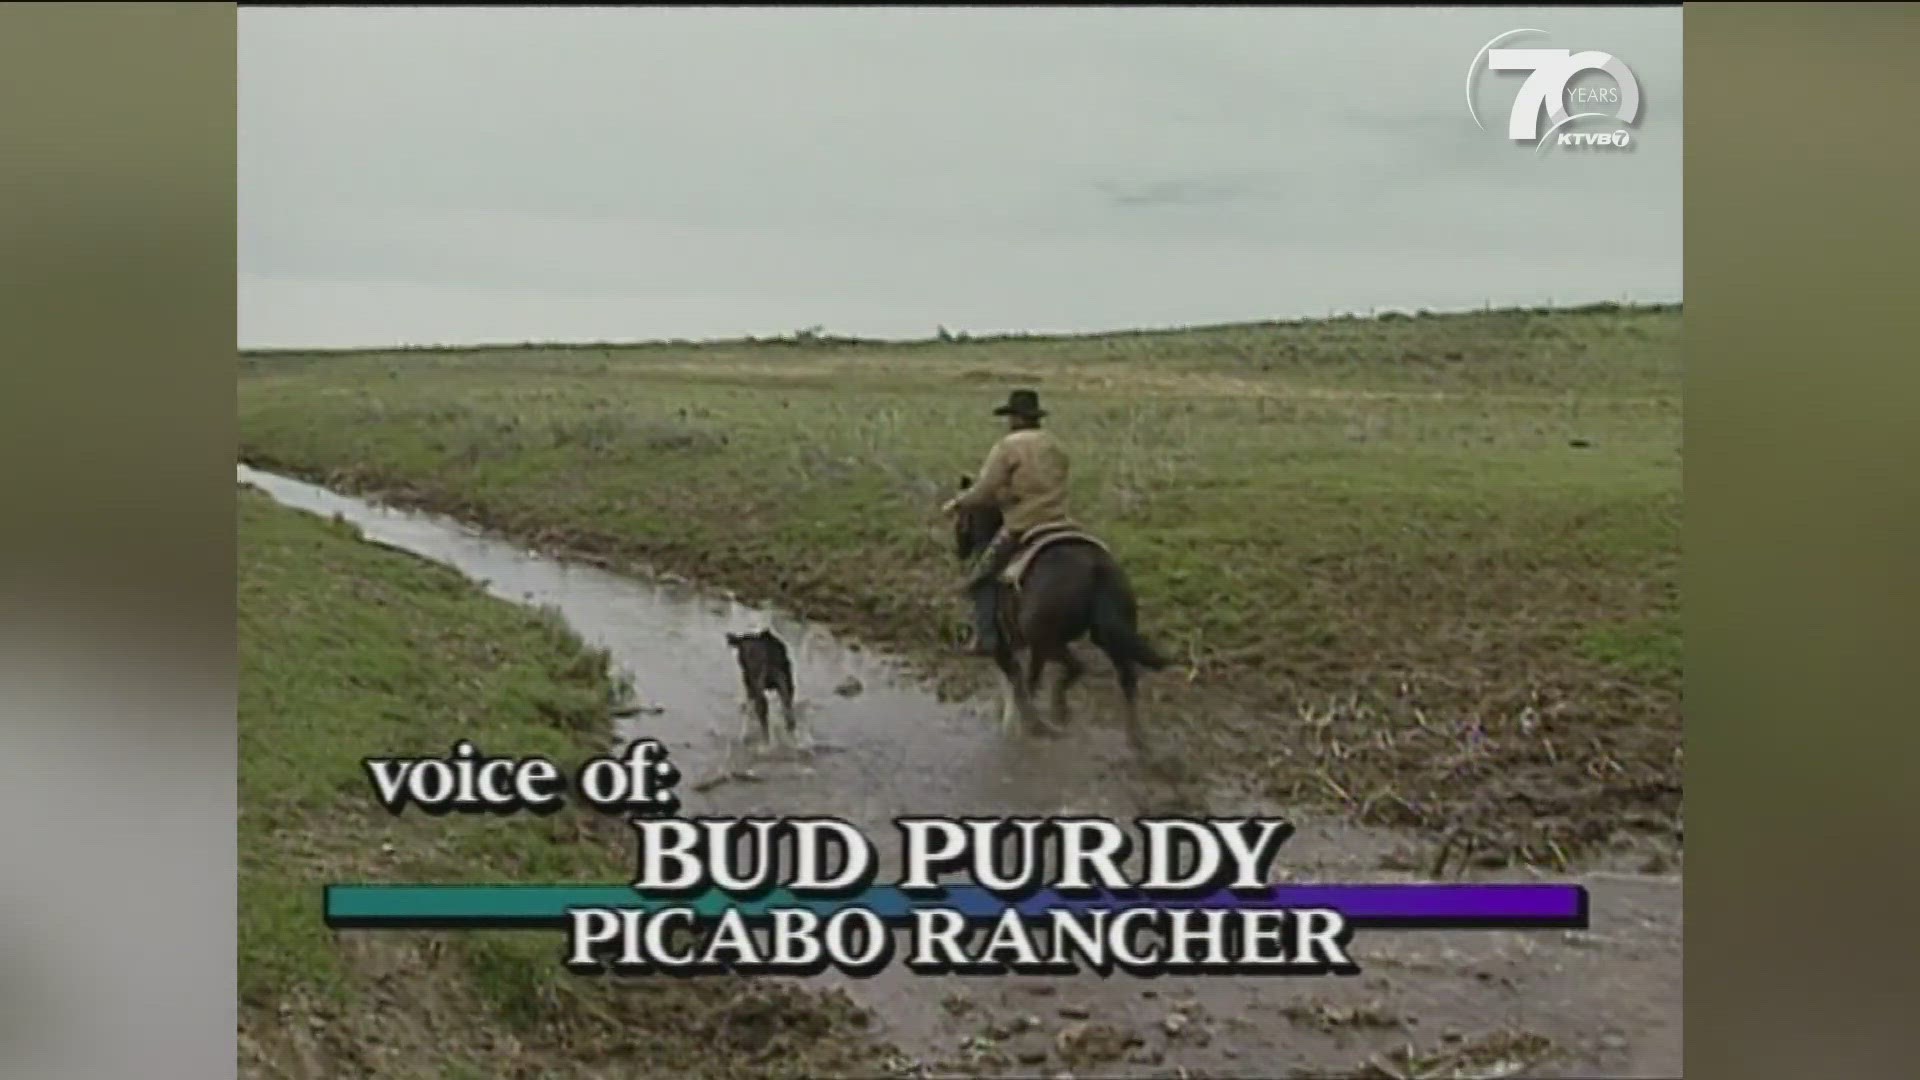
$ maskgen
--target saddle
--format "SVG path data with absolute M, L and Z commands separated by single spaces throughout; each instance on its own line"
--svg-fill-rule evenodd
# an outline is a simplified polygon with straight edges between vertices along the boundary
M 1090 544 L 1104 551 L 1108 550 L 1103 542 L 1091 534 L 1073 526 L 1043 526 L 1025 538 L 1020 548 L 1000 574 L 1000 581 L 1018 592 L 1026 573 L 1035 557 L 1047 548 L 1059 543 L 1076 541 Z

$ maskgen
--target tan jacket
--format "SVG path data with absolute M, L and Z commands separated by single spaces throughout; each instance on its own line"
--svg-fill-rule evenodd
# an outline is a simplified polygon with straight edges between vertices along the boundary
M 1003 513 L 1005 530 L 1019 535 L 1041 526 L 1072 525 L 1068 504 L 1069 459 L 1060 443 L 1047 430 L 1034 428 L 1009 432 L 992 447 L 973 485 L 960 496 L 956 505 L 974 510 L 997 504 Z

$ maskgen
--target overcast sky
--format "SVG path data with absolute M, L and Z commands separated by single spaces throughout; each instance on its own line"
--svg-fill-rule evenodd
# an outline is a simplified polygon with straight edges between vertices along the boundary
M 241 9 L 239 13 L 239 336 L 242 347 L 727 337 L 819 326 L 840 334 L 924 337 L 938 324 L 970 331 L 1068 331 L 1248 320 L 1355 310 L 1681 297 L 1681 10 L 1674 8 L 978 9 Z M 1475 77 L 1482 132 L 1467 109 L 1468 66 L 1491 37 L 1519 27 L 1546 31 L 1502 44 L 1612 52 L 1634 71 L 1643 96 L 1635 147 L 1622 153 L 1515 146 L 1503 136 L 1519 75 Z

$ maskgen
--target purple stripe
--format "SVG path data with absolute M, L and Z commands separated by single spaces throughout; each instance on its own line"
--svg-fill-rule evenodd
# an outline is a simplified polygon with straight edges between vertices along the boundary
M 1497 923 L 1502 924 L 1568 923 L 1581 920 L 1586 913 L 1586 891 L 1579 885 L 1532 883 L 1445 883 L 1399 884 L 1382 883 L 1341 885 L 1282 885 L 1244 893 L 1220 892 L 1207 896 L 1182 899 L 1146 898 L 1122 894 L 1091 897 L 1064 897 L 1049 890 L 1020 905 L 1028 914 L 1062 906 L 1069 909 L 1146 903 L 1160 907 L 1275 908 L 1330 908 L 1341 912 L 1349 921 Z

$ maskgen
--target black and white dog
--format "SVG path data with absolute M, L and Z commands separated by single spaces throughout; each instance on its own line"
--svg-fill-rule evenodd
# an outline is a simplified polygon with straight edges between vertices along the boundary
M 795 684 L 791 660 L 786 644 L 768 628 L 751 634 L 726 634 L 726 640 L 736 657 L 748 703 L 759 726 L 762 741 L 771 743 L 772 733 L 770 727 L 767 694 L 771 693 L 778 698 L 788 739 L 798 746 L 801 738 L 797 725 L 794 700 Z

